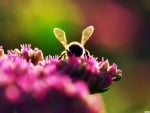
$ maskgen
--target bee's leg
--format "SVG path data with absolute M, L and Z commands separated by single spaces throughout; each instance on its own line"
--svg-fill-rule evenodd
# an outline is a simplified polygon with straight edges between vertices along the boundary
M 86 55 L 89 59 L 90 53 L 86 48 L 85 51 L 85 57 Z
M 59 59 L 65 59 L 66 55 L 66 51 L 64 51 L 60 54 Z

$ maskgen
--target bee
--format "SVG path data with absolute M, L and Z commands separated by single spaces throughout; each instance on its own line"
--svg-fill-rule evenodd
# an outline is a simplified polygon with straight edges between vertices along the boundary
M 94 29 L 94 27 L 93 26 L 89 26 L 85 28 L 82 32 L 81 42 L 74 41 L 69 43 L 70 44 L 68 44 L 65 33 L 62 29 L 58 28 L 54 28 L 54 30 L 53 31 L 55 36 L 64 47 L 65 49 L 60 55 L 59 57 L 60 59 L 65 58 L 63 59 L 70 57 L 68 56 L 72 56 L 73 55 L 78 57 L 89 56 L 90 54 L 88 50 L 84 48 L 85 43 L 86 43 L 93 33 Z

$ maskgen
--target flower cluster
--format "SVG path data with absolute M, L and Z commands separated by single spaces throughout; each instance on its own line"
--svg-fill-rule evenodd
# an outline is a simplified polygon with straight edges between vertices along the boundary
M 97 59 L 92 56 L 82 58 L 73 56 L 66 59 L 61 59 L 57 56 L 49 56 L 44 59 L 42 51 L 37 48 L 33 49 L 32 50 L 31 45 L 21 45 L 21 50 L 18 49 L 10 50 L 5 54 L 2 46 L 0 46 L 0 113 L 101 113 L 98 108 L 100 107 L 97 101 L 99 99 L 90 98 L 90 102 L 88 99 L 90 94 L 100 92 L 107 90 L 113 81 L 117 81 L 121 78 L 122 74 L 120 70 L 118 69 L 116 64 L 109 66 L 109 61 L 103 59 L 98 62 Z M 95 103 L 96 105 L 90 104 Z
M 122 74 L 121 70 L 117 69 L 117 65 L 115 64 L 114 64 L 110 66 L 108 60 L 104 60 L 104 58 L 102 58 L 102 60 L 98 62 L 96 57 L 95 59 L 93 56 L 85 57 L 84 58 L 72 56 L 72 57 L 69 58 L 64 60 L 60 61 L 57 67 L 60 73 L 67 74 L 71 77 L 73 81 L 83 80 L 88 86 L 91 93 L 103 92 L 109 89 L 109 87 L 112 83 L 112 81 L 117 81 L 121 79 L 122 75 Z

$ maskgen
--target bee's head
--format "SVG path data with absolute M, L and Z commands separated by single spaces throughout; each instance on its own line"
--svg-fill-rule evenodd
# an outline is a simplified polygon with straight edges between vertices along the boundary
M 68 44 L 67 51 L 68 55 L 72 55 L 79 56 L 79 57 L 83 55 L 85 52 L 84 48 L 80 43 L 76 42 L 70 42 L 72 43 Z

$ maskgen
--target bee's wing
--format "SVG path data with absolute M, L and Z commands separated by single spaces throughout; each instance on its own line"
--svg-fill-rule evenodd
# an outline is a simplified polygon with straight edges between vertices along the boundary
M 67 41 L 65 33 L 62 29 L 58 28 L 54 28 L 54 30 L 53 31 L 55 36 L 66 49 L 67 43 Z
M 93 26 L 89 26 L 85 28 L 82 32 L 81 44 L 84 45 L 91 36 L 93 34 L 94 28 Z

